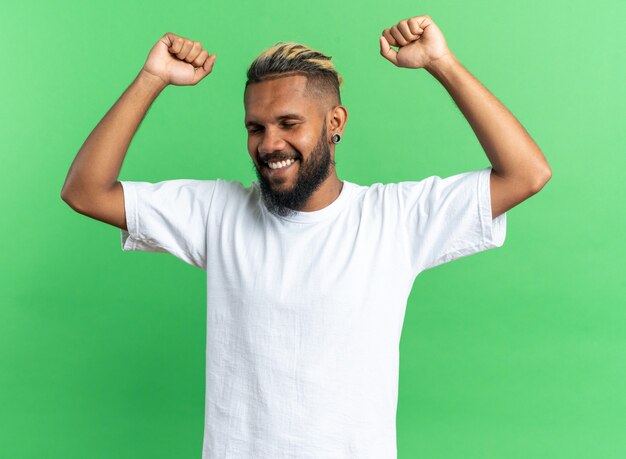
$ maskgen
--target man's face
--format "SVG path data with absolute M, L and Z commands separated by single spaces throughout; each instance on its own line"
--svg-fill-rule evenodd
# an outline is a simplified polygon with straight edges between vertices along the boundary
M 246 127 L 248 131 L 248 150 L 253 162 L 265 204 L 271 212 L 285 217 L 304 207 L 311 196 L 329 176 L 333 160 L 326 132 L 326 119 L 319 104 L 304 95 L 306 77 L 299 75 L 279 78 L 249 85 L 244 98 Z M 287 160 L 292 163 L 285 166 L 272 163 Z

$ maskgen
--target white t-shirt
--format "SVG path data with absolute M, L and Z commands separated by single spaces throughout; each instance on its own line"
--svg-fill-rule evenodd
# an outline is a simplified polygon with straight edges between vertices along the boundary
M 257 180 L 245 188 L 239 181 L 178 179 L 155 183 L 123 181 L 128 231 L 121 230 L 122 250 L 167 252 L 207 272 L 207 326 L 205 416 L 203 458 L 396 459 L 396 415 L 398 388 L 399 346 L 406 304 L 416 276 L 422 271 L 459 258 L 503 245 L 506 231 L 506 213 L 492 219 L 490 203 L 490 167 L 443 178 L 433 176 L 417 181 L 362 186 L 345 180 L 339 197 L 324 209 L 278 218 L 264 207 Z

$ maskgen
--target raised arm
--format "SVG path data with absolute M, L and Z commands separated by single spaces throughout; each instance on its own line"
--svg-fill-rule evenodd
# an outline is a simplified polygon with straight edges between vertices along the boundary
M 89 135 L 72 163 L 61 193 L 62 199 L 76 211 L 127 230 L 124 209 L 123 192 L 118 180 L 119 173 L 129 145 L 139 125 L 152 103 L 166 85 L 156 78 L 147 74 L 142 70 L 132 83 Z
M 551 169 L 541 150 L 513 114 L 460 63 L 448 48 L 442 33 L 429 16 L 425 15 L 401 21 L 390 29 L 385 29 L 380 39 L 381 55 L 397 66 L 411 68 L 424 68 L 444 86 L 472 127 L 492 166 L 490 181 L 492 212 L 492 217 L 495 218 L 539 191 L 551 177 Z M 389 45 L 400 47 L 397 52 L 391 49 Z
M 216 55 L 209 56 L 208 51 L 202 49 L 201 44 L 167 32 L 153 47 L 146 62 L 135 79 L 86 139 L 74 160 L 70 168 L 61 192 L 61 198 L 77 212 L 126 230 L 123 190 L 118 178 L 128 147 L 147 111 L 162 90 L 170 84 L 179 85 L 195 85 L 212 71 Z

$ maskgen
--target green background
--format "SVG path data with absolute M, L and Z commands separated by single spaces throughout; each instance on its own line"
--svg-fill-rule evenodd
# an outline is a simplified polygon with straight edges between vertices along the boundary
M 470 126 L 441 84 L 425 71 L 396 68 L 378 54 L 380 31 L 414 15 L 430 14 L 455 55 L 518 118 L 546 155 L 554 175 L 541 192 L 508 212 L 505 246 L 433 268 L 417 277 L 407 309 L 402 338 L 397 432 L 399 458 L 569 458 L 626 458 L 626 298 L 624 260 L 624 182 L 625 174 L 623 17 L 625 2 L 540 1 L 310 2 L 117 2 L 13 2 L 4 6 L 0 22 L 4 40 L 1 78 L 2 234 L 0 317 L 0 458 L 200 458 L 204 413 L 205 273 L 166 254 L 121 252 L 119 229 L 74 212 L 59 197 L 69 166 L 89 133 L 136 76 L 153 45 L 167 31 L 196 40 L 218 57 L 212 74 L 195 87 L 167 87 L 149 111 L 129 149 L 120 180 L 158 181 L 177 178 L 236 179 L 247 185 L 255 177 L 247 151 L 242 98 L 246 67 L 262 50 L 280 41 L 300 41 L 329 54 L 345 81 L 342 96 L 349 113 L 345 135 L 337 151 L 338 177 L 361 184 L 418 180 L 433 175 L 446 176 L 490 165 Z

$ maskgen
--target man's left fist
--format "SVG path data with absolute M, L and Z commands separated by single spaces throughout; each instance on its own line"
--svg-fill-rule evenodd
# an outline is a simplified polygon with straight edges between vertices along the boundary
M 448 48 L 444 37 L 441 31 L 428 15 L 414 17 L 400 21 L 398 24 L 384 30 L 380 39 L 381 55 L 398 67 L 413 68 L 428 68 L 441 58 L 452 54 Z M 400 47 L 398 51 L 392 50 L 390 46 Z

